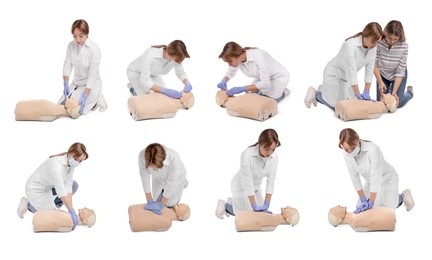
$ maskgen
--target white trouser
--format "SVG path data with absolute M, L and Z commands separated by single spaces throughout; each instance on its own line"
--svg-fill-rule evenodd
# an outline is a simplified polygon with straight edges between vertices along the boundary
M 139 95 L 147 94 L 151 91 L 150 88 L 142 86 L 141 82 L 140 81 L 140 73 L 135 71 L 129 70 L 127 70 L 127 76 L 129 81 L 131 85 L 134 89 L 138 96 Z M 156 85 L 162 87 L 166 87 L 165 83 L 162 77 L 160 76 L 151 76 L 151 78 L 155 86 Z

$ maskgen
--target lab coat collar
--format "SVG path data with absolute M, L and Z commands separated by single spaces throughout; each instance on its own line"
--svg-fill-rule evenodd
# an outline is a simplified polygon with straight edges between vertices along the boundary
M 259 153 L 259 145 L 256 145 L 255 148 L 252 153 L 252 156 L 256 157 L 260 157 L 264 158 L 266 157 L 262 157 Z M 272 158 L 273 156 L 273 154 L 268 157 L 266 158 Z
M 91 48 L 91 47 L 93 43 L 89 37 L 87 39 L 82 46 L 78 45 L 75 41 L 73 41 L 75 45 L 75 46 L 79 47 L 83 47 L 86 46 L 87 48 Z
M 246 56 L 247 60 L 244 62 L 253 61 L 254 61 L 254 57 L 251 51 L 252 50 L 246 50 Z
M 361 145 L 361 149 L 360 152 L 365 152 L 369 151 L 370 146 L 370 142 L 364 141 L 365 140 L 360 140 Z
M 68 165 L 67 154 L 61 156 L 57 156 L 57 160 L 63 165 L 69 167 Z
M 165 166 L 169 166 L 170 164 L 171 153 L 170 153 L 169 149 L 168 149 L 164 146 L 163 146 L 166 152 L 166 157 L 164 161 L 163 160 L 163 165 Z
M 362 40 L 363 36 L 359 35 L 361 36 L 356 37 L 355 45 L 359 47 L 362 47 L 363 49 L 363 45 Z
M 165 48 L 159 48 L 156 53 L 155 56 L 155 58 L 160 58 L 164 59 L 163 54 L 163 49 Z

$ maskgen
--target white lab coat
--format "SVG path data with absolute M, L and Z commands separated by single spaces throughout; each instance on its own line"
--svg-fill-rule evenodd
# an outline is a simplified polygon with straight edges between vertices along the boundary
M 234 213 L 242 211 L 247 211 L 252 210 L 248 196 L 255 196 L 257 205 L 262 205 L 264 201 L 261 189 L 262 180 L 267 176 L 265 194 L 273 194 L 278 162 L 278 156 L 275 151 L 269 158 L 262 158 L 259 154 L 259 145 L 251 147 L 249 147 L 242 153 L 241 160 L 241 164 L 239 172 L 234 176 L 231 182 L 231 187 Z
M 84 92 L 85 88 L 92 89 L 88 97 L 87 96 L 85 107 L 82 113 L 87 114 L 92 109 L 99 99 L 102 89 L 102 81 L 99 73 L 99 69 L 101 57 L 99 46 L 88 38 L 82 46 L 78 45 L 75 41 L 70 42 L 67 48 L 67 54 L 64 62 L 63 73 L 64 76 L 69 76 L 74 70 L 74 76 L 72 81 L 70 84 L 70 92 L 69 97 L 79 100 Z M 64 101 L 65 96 L 62 96 L 59 101 L 60 102 Z
M 168 199 L 166 205 L 170 207 L 173 206 L 179 202 L 181 198 L 186 178 L 186 170 L 178 154 L 173 150 L 165 147 L 166 153 L 166 158 L 163 163 L 163 167 L 155 171 L 145 167 L 145 161 L 144 157 L 145 149 L 140 152 L 139 157 L 139 167 L 142 184 L 145 193 L 151 192 L 154 200 L 157 200 L 163 189 L 163 196 Z M 150 175 L 152 180 L 152 184 L 150 188 Z
M 358 85 L 357 72 L 363 67 L 365 67 L 365 74 L 364 81 L 367 83 L 371 83 L 373 79 L 373 72 L 376 54 L 376 47 L 371 49 L 364 48 L 362 44 L 362 35 L 354 38 L 349 39 L 343 43 L 339 52 L 327 65 L 324 71 L 322 87 L 320 89 L 323 99 L 330 105 L 334 107 L 337 101 L 348 99 L 353 99 L 355 95 L 351 85 Z
M 371 142 L 361 140 L 361 149 L 360 153 L 356 158 L 344 151 L 344 158 L 353 184 L 356 191 L 363 190 L 368 199 L 370 192 L 376 192 L 377 196 L 375 202 L 375 206 L 380 206 L 385 207 L 396 208 L 398 205 L 399 196 L 398 187 L 399 180 L 398 175 L 394 168 L 387 162 L 386 162 L 380 149 L 378 146 Z M 365 182 L 363 186 L 359 176 L 362 176 Z
M 166 87 L 165 83 L 160 75 L 165 75 L 170 72 L 174 67 L 175 73 L 180 81 L 187 79 L 187 76 L 182 65 L 175 62 L 164 59 L 163 54 L 163 48 L 157 48 L 151 47 L 145 51 L 142 55 L 137 58 L 132 62 L 130 64 L 127 69 L 127 75 L 130 82 L 132 86 L 135 90 L 138 95 L 142 94 L 146 94 L 150 92 L 150 88 L 154 85 L 157 85 L 162 87 Z
M 288 71 L 268 53 L 261 49 L 250 49 L 246 51 L 247 62 L 242 62 L 236 67 L 229 67 L 225 75 L 229 79 L 233 78 L 239 68 L 246 76 L 256 78 L 252 83 L 260 90 L 262 94 L 275 99 L 280 98 L 282 95 L 289 82 L 290 76 Z
M 55 156 L 48 159 L 40 166 L 36 170 L 28 179 L 26 185 L 26 195 L 31 205 L 38 211 L 55 209 L 56 207 L 54 201 L 56 197 L 60 198 L 65 196 L 69 193 L 72 193 L 73 177 L 74 168 L 68 166 L 67 155 Z M 52 188 L 55 188 L 57 195 L 52 195 Z

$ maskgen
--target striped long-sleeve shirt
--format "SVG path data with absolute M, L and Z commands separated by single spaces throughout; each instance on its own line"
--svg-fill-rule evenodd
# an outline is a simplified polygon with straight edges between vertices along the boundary
M 375 66 L 378 67 L 381 74 L 384 78 L 388 80 L 393 81 L 395 77 L 405 77 L 405 73 L 407 65 L 408 48 L 408 44 L 405 42 L 396 42 L 389 50 L 387 40 L 385 38 L 378 43 L 377 48 L 377 52 Z

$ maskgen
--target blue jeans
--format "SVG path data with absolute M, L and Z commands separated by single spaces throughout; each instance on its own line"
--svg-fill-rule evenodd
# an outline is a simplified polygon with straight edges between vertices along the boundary
M 59 207 L 63 206 L 63 201 L 58 197 L 57 196 L 54 200 L 54 202 L 57 208 L 61 208 Z M 75 194 L 79 186 L 77 182 L 75 181 L 73 181 L 72 190 L 72 194 Z M 28 209 L 30 212 L 35 213 L 37 211 L 29 202 L 28 204 Z M 54 196 L 57 195 L 55 188 L 52 188 L 52 193 Z
M 320 91 L 316 91 L 315 97 L 317 101 L 324 105 L 325 105 L 334 111 L 335 111 L 335 107 L 333 107 L 326 102 L 322 97 L 322 93 Z
M 225 206 L 225 211 L 229 214 L 233 216 L 235 216 L 233 209 L 233 208 L 232 204 L 226 203 Z
M 405 92 L 407 79 L 408 75 L 408 71 L 406 69 L 405 73 L 405 77 L 403 78 L 401 83 L 398 89 L 397 94 L 399 101 L 398 109 L 404 106 L 409 100 L 413 98 L 413 95 L 409 92 Z M 383 81 L 386 86 L 386 91 L 385 89 L 384 94 L 390 93 L 390 95 L 393 91 L 394 85 L 394 80 L 392 81 L 386 79 L 381 75 Z M 377 101 L 380 101 L 380 88 L 378 83 L 378 81 L 376 85 L 377 93 Z
M 160 194 L 156 200 L 156 202 L 161 202 L 163 197 L 164 190 L 162 190 Z M 172 208 L 175 206 L 170 206 L 164 205 L 168 208 Z M 178 203 L 177 201 L 176 205 Z

